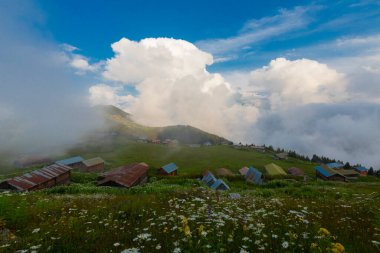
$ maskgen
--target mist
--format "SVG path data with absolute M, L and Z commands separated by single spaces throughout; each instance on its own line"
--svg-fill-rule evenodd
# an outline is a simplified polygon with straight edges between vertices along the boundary
M 21 154 L 39 154 L 44 156 L 59 155 L 74 144 L 79 142 L 81 137 L 102 126 L 102 121 L 89 106 L 86 89 L 83 84 L 84 80 L 75 76 L 67 64 L 67 58 L 62 52 L 60 46 L 37 28 L 43 24 L 42 16 L 28 1 L 1 1 L 0 7 L 0 144 L 1 159 L 10 161 Z

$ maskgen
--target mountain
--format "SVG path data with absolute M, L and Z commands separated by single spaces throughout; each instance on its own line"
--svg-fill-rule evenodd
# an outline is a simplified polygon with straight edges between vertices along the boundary
M 183 144 L 203 144 L 207 142 L 213 144 L 232 143 L 224 138 L 204 131 L 194 127 L 186 125 L 181 125 L 161 127 L 150 127 L 139 124 L 133 121 L 132 115 L 112 105 L 107 105 L 105 106 L 97 106 L 95 109 L 104 115 L 107 125 L 114 135 L 120 135 L 126 138 L 133 139 L 158 139 L 162 141 L 166 139 L 175 139 Z

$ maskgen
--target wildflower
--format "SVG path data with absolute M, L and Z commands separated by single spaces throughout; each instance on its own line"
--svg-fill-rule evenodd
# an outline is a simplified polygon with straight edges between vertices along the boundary
M 202 233 L 204 230 L 204 226 L 202 225 L 200 225 L 198 229 L 200 234 L 202 234 Z
M 332 243 L 331 252 L 336 253 L 340 253 L 344 252 L 345 249 L 343 245 L 339 243 Z
M 240 251 L 240 253 L 250 253 L 245 249 L 243 247 Z
M 161 249 L 161 245 L 159 243 L 156 247 L 157 250 Z
M 34 233 L 38 233 L 40 230 L 40 228 L 36 228 L 31 232 Z
M 10 246 L 10 244 L 5 244 L 1 246 L 0 247 L 1 248 L 5 248 Z
M 272 238 L 276 238 L 274 239 L 278 238 L 278 235 L 274 234 L 273 233 Z
M 380 242 L 378 241 L 373 240 L 372 243 L 376 245 L 380 245 Z
M 116 247 L 120 246 L 120 244 L 121 243 L 117 242 L 112 245 Z
M 176 247 L 173 251 L 173 253 L 180 253 L 181 251 L 181 249 L 177 247 L 177 249 Z
M 325 228 L 320 228 L 319 230 L 319 234 L 323 235 L 321 236 L 326 236 L 330 235 L 330 232 Z
M 30 247 L 31 250 L 35 250 L 40 248 L 42 245 L 41 244 L 34 246 Z
M 285 241 L 282 243 L 282 247 L 285 249 L 288 248 L 289 244 L 287 241 Z
M 126 249 L 122 251 L 120 252 L 122 253 L 139 253 L 140 252 L 138 248 L 128 248 L 130 249 Z
M 191 234 L 190 229 L 188 225 L 186 225 L 184 229 L 184 232 L 186 236 L 190 236 Z

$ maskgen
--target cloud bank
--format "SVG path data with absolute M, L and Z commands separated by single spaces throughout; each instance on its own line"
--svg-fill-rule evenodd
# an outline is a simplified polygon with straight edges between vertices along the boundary
M 139 41 L 132 41 L 124 38 L 111 45 L 115 55 L 106 61 L 102 74 L 105 82 L 89 88 L 92 103 L 104 103 L 116 105 L 131 113 L 136 121 L 140 123 L 155 126 L 178 124 L 188 124 L 226 137 L 236 142 L 265 144 L 294 149 L 307 155 L 318 154 L 352 162 L 380 166 L 380 159 L 373 154 L 380 148 L 380 136 L 376 130 L 380 123 L 380 106 L 372 102 L 355 100 L 355 93 L 352 87 L 356 80 L 351 78 L 352 74 L 339 71 L 329 65 L 314 60 L 306 59 L 289 60 L 282 58 L 273 59 L 267 66 L 247 72 L 223 73 L 210 73 L 206 68 L 214 63 L 213 55 L 201 50 L 188 41 L 165 38 L 150 38 Z M 125 94 L 124 87 L 133 87 L 137 94 Z
M 44 155 L 54 155 L 58 154 L 79 141 L 81 137 L 102 125 L 96 115 L 92 114 L 87 101 L 87 91 L 82 82 L 75 76 L 67 65 L 66 59 L 61 52 L 60 48 L 36 31 L 32 21 L 39 22 L 35 20 L 35 8 L 28 2 L 4 2 L 0 3 L 0 87 L 0 162 L 4 162 L 3 154 L 7 154 L 7 158 L 15 158 L 11 155 L 42 153 Z M 16 19 L 16 15 L 24 15 L 24 19 Z

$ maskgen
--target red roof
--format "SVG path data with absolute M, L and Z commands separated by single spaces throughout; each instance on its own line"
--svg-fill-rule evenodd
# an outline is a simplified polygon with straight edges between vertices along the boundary
M 131 187 L 135 185 L 139 180 L 142 177 L 146 174 L 149 168 L 148 164 L 142 163 L 134 163 L 129 165 L 120 167 L 117 168 L 102 174 L 99 178 L 98 185 L 103 185 L 107 183 L 108 182 L 114 182 L 120 185 L 127 187 Z
M 32 171 L 33 172 L 23 174 L 23 175 L 8 179 L 2 182 L 6 182 L 10 185 L 22 191 L 24 190 L 28 190 L 35 187 L 37 185 L 38 185 L 42 184 L 67 172 L 71 170 L 71 168 L 67 166 L 63 165 L 53 164 L 51 165 L 38 170 Z

